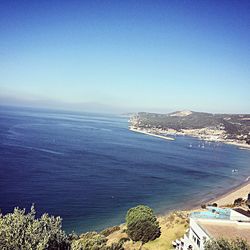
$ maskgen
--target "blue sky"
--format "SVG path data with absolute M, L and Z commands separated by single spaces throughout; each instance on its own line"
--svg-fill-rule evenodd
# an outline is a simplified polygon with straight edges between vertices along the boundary
M 250 113 L 250 1 L 139 1 L 93 1 L 9 1 L 0 1 L 0 103 L 5 104 L 86 109 L 97 111 L 113 111 L 117 112 L 134 111 L 152 111 L 165 112 L 186 109 L 213 112 Z

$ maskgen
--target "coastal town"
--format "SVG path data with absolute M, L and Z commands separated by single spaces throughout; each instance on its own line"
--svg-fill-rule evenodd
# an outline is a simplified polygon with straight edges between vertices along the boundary
M 146 113 L 142 112 L 132 115 L 129 120 L 129 128 L 131 131 L 138 132 L 167 139 L 174 140 L 175 136 L 189 136 L 198 138 L 205 141 L 210 141 L 226 143 L 236 145 L 240 147 L 250 149 L 250 115 L 215 115 L 207 113 L 201 113 L 189 111 L 179 111 L 168 114 L 162 114 Z

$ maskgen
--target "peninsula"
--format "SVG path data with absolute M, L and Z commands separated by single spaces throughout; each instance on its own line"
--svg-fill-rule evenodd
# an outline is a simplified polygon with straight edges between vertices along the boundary
M 131 116 L 130 115 L 129 126 L 130 130 L 168 139 L 176 135 L 184 135 L 197 137 L 203 140 L 227 143 L 236 145 L 243 148 L 250 148 L 250 114 L 217 114 L 189 111 L 178 111 L 173 113 L 163 114 L 140 112 Z

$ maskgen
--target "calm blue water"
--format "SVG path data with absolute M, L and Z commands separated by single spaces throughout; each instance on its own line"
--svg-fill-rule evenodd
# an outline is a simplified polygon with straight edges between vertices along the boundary
M 62 217 L 64 229 L 69 232 L 73 230 L 79 232 L 90 230 L 99 230 L 105 227 L 123 222 L 127 209 L 138 204 L 146 204 L 154 208 L 156 212 L 162 212 L 178 208 L 182 208 L 192 204 L 200 204 L 201 200 L 212 198 L 217 194 L 238 184 L 250 175 L 250 151 L 239 149 L 233 146 L 213 143 L 205 143 L 205 148 L 198 147 L 202 142 L 193 138 L 179 137 L 174 141 L 169 141 L 129 131 L 128 127 L 127 118 L 116 116 L 49 111 L 42 110 L 0 107 L 0 207 L 3 213 L 10 212 L 16 206 L 29 208 L 34 202 L 39 215 L 45 212 Z M 231 169 L 239 169 L 238 174 L 232 174 Z M 194 146 L 189 149 L 189 143 Z

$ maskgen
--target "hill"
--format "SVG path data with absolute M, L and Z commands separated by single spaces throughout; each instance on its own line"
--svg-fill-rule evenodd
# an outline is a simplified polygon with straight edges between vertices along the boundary
M 165 135 L 188 135 L 202 138 L 202 139 L 214 141 L 220 141 L 244 144 L 250 145 L 250 114 L 217 114 L 189 111 L 178 111 L 173 113 L 163 114 L 140 112 L 134 115 L 130 119 L 130 127 L 134 129 L 151 133 Z

